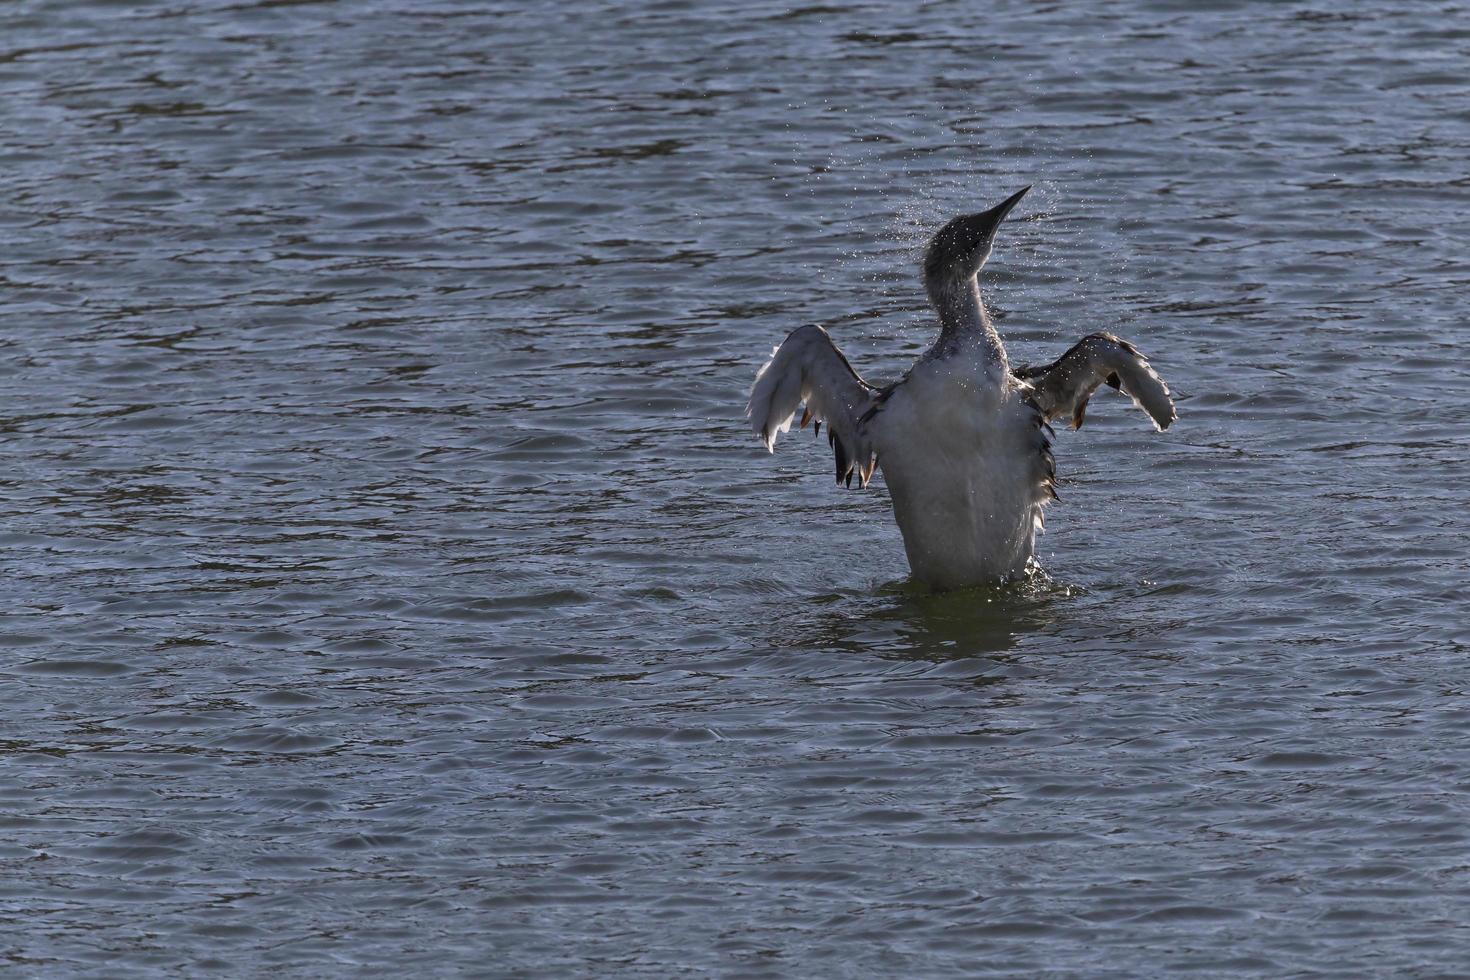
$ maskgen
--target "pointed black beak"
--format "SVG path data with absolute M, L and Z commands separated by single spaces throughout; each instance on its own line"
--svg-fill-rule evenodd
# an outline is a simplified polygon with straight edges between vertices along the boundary
M 957 217 L 940 229 L 931 240 L 925 255 L 924 268 L 925 282 L 931 284 L 949 281 L 957 276 L 960 281 L 973 277 L 989 255 L 992 241 L 1001 222 L 1032 187 L 1028 185 L 991 209 L 981 212 Z
M 977 235 L 982 242 L 994 237 L 999 225 L 1009 213 L 1029 191 L 1032 187 L 1028 185 L 999 204 L 985 211 L 976 213 L 956 220 L 964 222 L 970 230 L 971 234 Z
M 1027 185 L 988 212 L 992 217 L 993 225 L 998 225 L 1029 191 L 1032 185 Z

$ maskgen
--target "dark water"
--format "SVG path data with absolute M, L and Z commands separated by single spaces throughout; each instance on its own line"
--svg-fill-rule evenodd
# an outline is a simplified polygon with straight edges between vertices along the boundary
M 0 11 L 0 609 L 1 952 L 19 975 L 468 973 L 525 976 L 1455 974 L 1470 960 L 1470 631 L 1467 627 L 1470 9 L 1445 3 L 859 5 L 184 3 L 25 2 Z M 838 493 L 819 447 L 793 438 L 768 458 L 738 418 L 755 366 L 789 328 L 820 320 L 871 378 L 891 378 L 932 333 L 916 281 L 915 249 L 927 229 L 1035 182 L 991 261 L 988 290 L 1016 360 L 1045 358 L 1099 326 L 1136 340 L 1177 391 L 1181 420 L 1165 437 L 1110 394 L 1057 447 L 1063 487 L 1041 547 L 1050 585 L 929 598 L 912 592 L 884 491 Z

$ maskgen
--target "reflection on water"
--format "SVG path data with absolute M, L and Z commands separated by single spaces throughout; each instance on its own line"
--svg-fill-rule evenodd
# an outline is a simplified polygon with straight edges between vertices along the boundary
M 961 658 L 994 657 L 1018 646 L 1028 635 L 1045 632 L 1066 614 L 1063 604 L 1076 590 L 1055 583 L 1042 573 L 1025 582 L 938 593 L 904 579 L 878 586 L 874 591 L 812 598 L 801 612 L 772 624 L 779 628 L 765 640 L 772 646 L 847 653 L 940 662 Z
M 167 6 L 14 4 L 0 38 L 0 228 L 0 674 L 7 680 L 0 814 L 7 961 L 34 974 L 471 972 L 523 976 L 1130 975 L 1455 974 L 1466 862 L 1466 428 L 1465 46 L 1456 9 L 1364 3 L 1347 12 L 1236 3 L 867 7 L 565 3 L 553 19 L 531 5 L 187 2 Z M 834 491 L 821 445 L 792 439 L 767 457 L 737 418 L 761 357 L 795 325 L 824 322 L 868 377 L 891 379 L 933 334 L 915 269 L 919 244 L 944 218 L 1035 184 L 987 269 L 987 294 L 1016 361 L 1048 359 L 1099 327 L 1136 339 L 1172 384 L 1182 417 L 1163 437 L 1108 391 L 1056 446 L 1062 495 L 1039 546 L 1047 576 L 1010 588 L 932 596 L 911 588 L 881 477 L 867 493 Z

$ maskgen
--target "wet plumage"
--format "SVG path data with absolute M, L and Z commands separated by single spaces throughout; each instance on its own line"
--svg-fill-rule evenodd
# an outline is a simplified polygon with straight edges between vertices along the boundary
M 977 274 L 989 256 L 998 226 L 1030 188 L 1026 188 L 989 210 L 952 219 L 931 238 L 923 261 L 924 286 L 939 319 L 940 335 L 897 383 L 882 389 L 868 383 L 854 370 L 822 327 L 808 324 L 792 332 L 758 372 L 746 410 L 754 430 L 770 451 L 802 408 L 801 425 L 826 423 L 839 483 L 865 486 L 881 467 L 915 580 L 947 590 L 1023 575 L 1031 561 L 1044 507 L 1056 497 L 1050 421 L 1064 416 L 1080 427 L 1091 395 L 1104 383 L 1129 395 L 1163 431 L 1176 417 L 1169 391 L 1141 353 L 1129 343 L 1105 332 L 1086 336 L 1050 365 L 1011 369 L 1002 342 L 981 300 Z

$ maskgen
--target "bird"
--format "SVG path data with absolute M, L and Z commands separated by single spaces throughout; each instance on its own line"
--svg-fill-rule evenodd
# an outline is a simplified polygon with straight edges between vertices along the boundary
M 922 281 L 938 322 L 938 337 L 896 383 L 879 387 L 861 378 L 821 325 L 808 323 L 792 331 L 757 372 L 745 414 L 767 451 L 773 452 L 778 435 L 789 431 L 800 407 L 800 427 L 826 425 L 838 485 L 867 487 L 876 471 L 884 476 L 914 582 L 938 592 L 1029 578 L 1037 567 L 1034 547 L 1045 507 L 1057 498 L 1052 421 L 1066 417 L 1074 429 L 1082 426 L 1090 397 L 1104 384 L 1129 396 L 1162 433 L 1178 416 L 1168 387 L 1138 348 L 1107 331 L 1088 334 L 1048 365 L 1011 367 L 1001 338 L 981 298 L 978 274 L 990 256 L 999 226 L 1029 191 L 1029 185 L 988 210 L 953 217 L 930 238 L 923 256 Z

